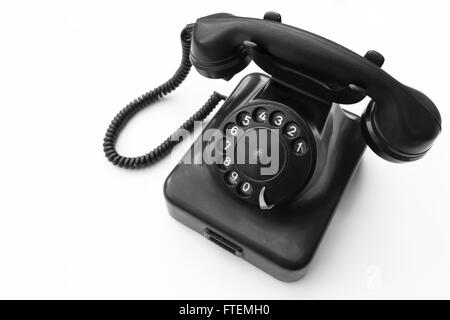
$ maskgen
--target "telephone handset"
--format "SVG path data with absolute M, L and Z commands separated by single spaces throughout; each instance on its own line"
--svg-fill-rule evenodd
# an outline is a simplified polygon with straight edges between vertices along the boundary
M 267 12 L 263 19 L 244 18 L 222 13 L 203 17 L 185 27 L 181 33 L 182 49 L 182 63 L 170 80 L 127 105 L 111 122 L 104 139 L 104 153 L 112 163 L 124 168 L 143 168 L 166 156 L 179 141 L 183 131 L 193 131 L 194 122 L 204 120 L 221 100 L 225 101 L 194 144 L 166 180 L 164 191 L 171 215 L 222 247 L 238 255 L 281 280 L 292 281 L 302 276 L 315 251 L 345 187 L 358 166 L 366 145 L 384 159 L 395 162 L 414 161 L 424 156 L 441 130 L 441 117 L 434 103 L 421 92 L 400 83 L 382 69 L 383 55 L 371 50 L 363 57 L 335 43 L 306 31 L 283 24 L 279 13 Z M 253 61 L 270 76 L 256 73 L 245 76 L 228 98 L 215 92 L 197 112 L 157 148 L 140 157 L 126 157 L 119 155 L 115 148 L 116 139 L 122 128 L 134 114 L 174 90 L 186 78 L 192 64 L 204 77 L 229 80 Z M 366 95 L 372 99 L 361 117 L 342 109 L 338 104 L 351 104 L 362 100 Z M 206 155 L 215 160 L 192 165 L 192 160 Z

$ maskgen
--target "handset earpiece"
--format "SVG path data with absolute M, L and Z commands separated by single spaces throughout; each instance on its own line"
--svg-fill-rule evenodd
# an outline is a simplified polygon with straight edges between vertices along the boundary
M 417 160 L 424 156 L 431 147 L 435 139 L 439 134 L 441 130 L 441 118 L 438 110 L 432 101 L 422 93 L 415 89 L 406 86 L 399 83 L 400 87 L 396 91 L 396 95 L 386 96 L 386 99 L 379 101 L 371 100 L 363 113 L 361 120 L 361 127 L 363 135 L 369 147 L 378 155 L 386 160 L 394 162 L 405 162 Z
M 280 19 L 258 19 L 237 17 L 222 13 L 199 18 L 193 27 L 190 60 L 199 73 L 207 77 L 229 79 L 248 65 L 251 59 L 244 43 L 249 42 L 257 46 L 264 56 L 272 57 L 279 62 L 285 62 L 289 65 L 288 69 L 324 84 L 333 84 L 333 87 L 343 88 L 344 95 L 330 95 L 334 102 L 350 103 L 362 98 L 361 91 L 372 98 L 361 119 L 362 132 L 370 148 L 380 156 L 389 161 L 400 162 L 412 161 L 421 158 L 429 149 L 441 130 L 441 118 L 438 110 L 431 100 L 422 93 L 400 83 L 380 68 L 373 60 L 361 56 L 331 41 L 301 29 L 282 24 Z M 279 79 L 287 82 L 292 81 L 292 72 L 278 74 Z M 254 61 L 263 68 L 269 66 L 262 59 Z M 357 93 L 346 92 L 356 87 Z
M 233 19 L 233 15 L 225 13 L 219 13 L 203 18 L 198 19 L 194 26 L 191 48 L 190 60 L 200 74 L 208 78 L 229 80 L 237 73 L 243 70 L 251 61 L 251 59 L 242 45 L 229 45 L 229 42 L 232 42 L 234 36 L 232 33 L 226 34 L 217 33 L 217 29 L 210 33 L 208 26 L 216 20 Z

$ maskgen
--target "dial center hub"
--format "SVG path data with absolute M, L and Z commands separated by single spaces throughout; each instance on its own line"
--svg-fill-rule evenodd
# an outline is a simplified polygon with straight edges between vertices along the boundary
M 247 130 L 238 140 L 235 147 L 235 160 L 239 171 L 246 176 L 251 179 L 259 181 L 267 181 L 276 177 L 283 169 L 286 163 L 287 155 L 286 147 L 278 133 L 279 129 L 258 128 Z

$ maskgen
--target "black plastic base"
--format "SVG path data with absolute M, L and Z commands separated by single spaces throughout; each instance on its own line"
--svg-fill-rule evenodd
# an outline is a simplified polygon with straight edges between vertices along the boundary
M 312 130 L 316 144 L 317 156 L 314 172 L 306 187 L 288 203 L 263 211 L 258 207 L 245 202 L 226 190 L 213 176 L 213 170 L 209 170 L 207 164 L 178 164 L 165 181 L 164 192 L 170 214 L 179 221 L 205 236 L 210 240 L 279 279 L 285 281 L 295 281 L 303 276 L 316 250 L 347 184 L 358 165 L 366 146 L 361 134 L 359 117 L 342 110 L 339 105 L 324 102 L 288 87 L 262 74 L 251 74 L 244 78 L 210 122 L 206 128 L 216 128 L 230 111 L 237 109 L 256 99 L 272 100 L 288 106 L 300 114 L 308 123 Z M 189 151 L 185 157 L 190 157 Z M 191 152 L 196 149 L 193 145 Z M 194 143 L 202 143 L 198 140 Z

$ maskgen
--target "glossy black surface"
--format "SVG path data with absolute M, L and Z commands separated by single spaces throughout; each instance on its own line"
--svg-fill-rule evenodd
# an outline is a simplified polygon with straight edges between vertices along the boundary
M 374 99 L 365 112 L 362 127 L 367 143 L 375 152 L 386 160 L 399 162 L 412 161 L 421 158 L 430 148 L 441 130 L 441 116 L 435 105 L 424 93 L 401 83 L 380 68 L 385 59 L 378 54 L 370 51 L 363 57 L 338 44 L 307 31 L 284 24 L 278 21 L 239 17 L 224 13 L 219 13 L 198 19 L 194 26 L 191 51 L 191 62 L 201 74 L 208 77 L 229 79 L 235 74 L 245 68 L 252 59 L 264 70 L 276 78 L 301 89 L 303 82 L 312 79 L 316 85 L 312 88 L 318 97 L 327 97 L 331 101 L 342 103 L 354 103 L 367 95 Z
M 359 117 L 342 110 L 339 105 L 325 102 L 308 96 L 301 92 L 288 87 L 261 74 L 251 74 L 244 78 L 210 122 L 206 128 L 220 128 L 227 117 L 237 109 L 244 108 L 252 101 L 269 100 L 287 106 L 307 122 L 310 128 L 315 147 L 315 165 L 307 184 L 297 191 L 288 202 L 278 203 L 270 210 L 262 210 L 229 190 L 226 185 L 217 179 L 217 171 L 204 164 L 193 165 L 180 163 L 167 178 L 164 188 L 169 210 L 172 216 L 205 236 L 212 241 L 239 255 L 246 260 L 281 280 L 294 281 L 303 275 L 317 248 L 347 183 L 356 169 L 366 146 L 361 134 Z M 196 140 L 196 144 L 206 145 L 201 141 Z M 223 238 L 225 242 L 218 243 Z

